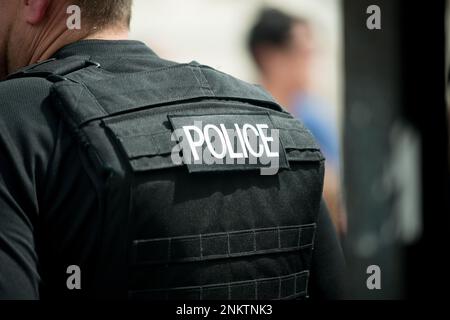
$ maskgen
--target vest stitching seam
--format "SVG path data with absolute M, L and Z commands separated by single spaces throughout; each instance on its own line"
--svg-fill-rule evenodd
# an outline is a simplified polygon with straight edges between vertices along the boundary
M 278 283 L 279 281 L 278 286 L 279 284 L 278 289 L 278 299 L 281 299 L 281 286 L 282 280 L 281 278 L 277 279 L 279 280 Z
M 200 72 L 200 73 L 202 80 L 202 87 L 204 83 L 205 87 L 206 85 L 205 89 L 207 89 L 212 96 L 215 97 L 216 95 L 214 91 L 212 89 L 210 84 L 208 80 L 203 72 L 203 71 L 199 66 L 198 69 Z
M 280 285 L 283 279 L 294 280 L 294 294 L 289 295 L 281 298 L 281 289 L 279 292 L 279 299 L 284 299 L 302 295 L 307 292 L 307 287 L 310 273 L 308 270 L 304 270 L 290 275 L 271 278 L 267 278 L 257 279 L 246 281 L 232 282 L 220 284 L 215 284 L 199 286 L 189 287 L 165 288 L 166 289 L 144 290 L 138 290 L 129 292 L 133 295 L 134 294 L 152 292 L 160 292 L 164 291 L 166 294 L 166 296 L 169 296 L 169 292 L 180 291 L 193 290 L 202 291 L 202 298 L 204 289 L 213 288 L 228 287 L 228 299 L 231 300 L 231 285 L 249 285 L 256 282 L 256 289 L 258 283 L 269 281 L 279 281 Z M 297 280 L 304 277 L 306 280 L 306 289 L 301 291 L 297 292 Z

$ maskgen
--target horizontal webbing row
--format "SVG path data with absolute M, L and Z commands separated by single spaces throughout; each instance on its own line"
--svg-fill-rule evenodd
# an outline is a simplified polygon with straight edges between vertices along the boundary
M 162 264 L 201 261 L 230 258 L 235 258 L 265 254 L 269 254 L 296 251 L 304 248 L 313 246 L 316 226 L 315 224 L 274 228 L 256 229 L 233 232 L 228 232 L 180 237 L 143 240 L 136 240 L 133 244 L 133 263 L 138 264 Z
M 309 271 L 304 271 L 292 275 L 247 281 L 235 282 L 203 286 L 149 290 L 131 291 L 129 295 L 131 299 L 166 300 L 270 300 L 293 299 L 307 296 L 309 275 Z

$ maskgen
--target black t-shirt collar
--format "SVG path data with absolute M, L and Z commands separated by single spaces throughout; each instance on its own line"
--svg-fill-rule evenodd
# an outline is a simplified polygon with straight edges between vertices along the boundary
M 81 55 L 95 57 L 102 57 L 109 58 L 120 57 L 126 54 L 128 56 L 134 56 L 156 55 L 150 48 L 140 41 L 130 40 L 99 40 L 93 39 L 91 40 L 82 40 L 65 46 L 56 52 L 53 56 L 53 58 L 60 59 L 76 55 Z

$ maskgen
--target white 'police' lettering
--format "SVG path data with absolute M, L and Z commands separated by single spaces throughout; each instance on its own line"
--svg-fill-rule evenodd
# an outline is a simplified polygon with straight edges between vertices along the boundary
M 179 117 L 171 119 L 179 124 L 174 125 L 175 129 L 171 137 L 171 141 L 178 141 L 172 150 L 171 156 L 173 163 L 179 165 L 184 164 L 191 168 L 196 165 L 202 166 L 200 170 L 210 171 L 225 170 L 222 166 L 226 165 L 235 166 L 236 170 L 251 169 L 257 168 L 261 170 L 261 175 L 276 175 L 280 167 L 280 138 L 278 129 L 271 129 L 268 124 L 262 123 L 254 124 L 243 121 L 239 123 L 228 122 L 227 125 L 223 122 L 219 121 L 213 123 L 209 122 L 205 124 L 201 121 L 194 121 L 193 125 L 188 122 L 181 123 L 191 117 Z M 233 169 L 230 166 L 227 170 Z
M 184 126 L 183 131 L 195 162 L 201 160 L 198 150 L 206 145 L 211 155 L 217 159 L 224 159 L 227 155 L 232 159 L 249 159 L 250 155 L 256 158 L 266 157 L 271 158 L 279 157 L 279 152 L 271 150 L 269 143 L 274 142 L 274 138 L 266 134 L 269 128 L 267 124 L 257 124 L 256 127 L 250 124 L 244 124 L 241 129 L 238 124 L 234 124 L 234 130 L 228 130 L 223 123 L 218 126 L 212 124 L 204 125 L 203 130 L 194 125 L 190 126 Z M 232 140 L 237 136 L 238 143 L 233 146 Z M 260 139 L 261 144 L 254 143 L 255 137 Z M 237 135 L 230 135 L 230 131 L 234 131 Z M 212 137 L 218 138 L 213 140 Z

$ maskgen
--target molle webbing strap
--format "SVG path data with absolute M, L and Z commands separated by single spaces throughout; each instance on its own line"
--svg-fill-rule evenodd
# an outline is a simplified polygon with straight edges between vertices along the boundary
M 132 261 L 136 264 L 145 264 L 150 265 L 157 264 L 180 263 L 203 261 L 273 254 L 285 252 L 297 251 L 309 247 L 313 248 L 316 226 L 315 224 L 297 226 L 257 229 L 218 233 L 169 238 L 141 240 L 136 240 L 133 244 Z
M 129 298 L 139 300 L 143 299 L 156 300 L 282 300 L 304 298 L 308 295 L 307 291 L 309 278 L 309 271 L 305 270 L 297 273 L 285 276 L 244 281 L 192 287 L 170 288 L 166 289 L 133 291 L 129 293 Z

